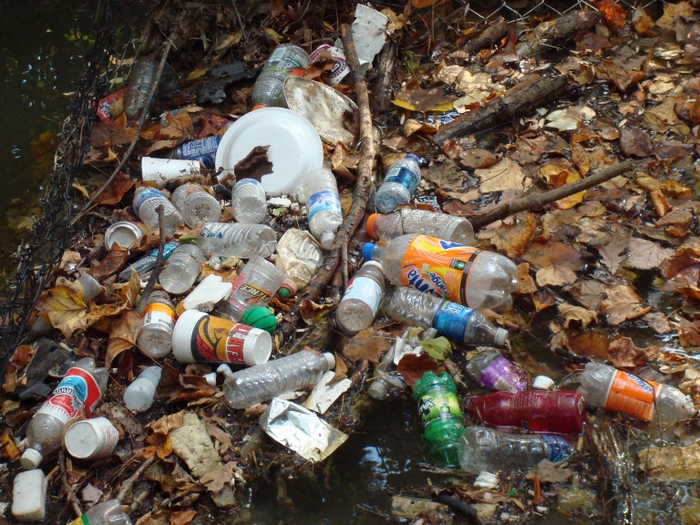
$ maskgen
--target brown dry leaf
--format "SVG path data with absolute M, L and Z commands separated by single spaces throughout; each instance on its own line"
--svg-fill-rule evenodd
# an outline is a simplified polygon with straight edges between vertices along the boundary
M 632 24 L 635 30 L 639 34 L 642 36 L 654 36 L 652 29 L 654 25 L 654 21 L 649 16 L 646 12 L 643 7 L 637 6 L 632 16 Z
M 312 325 L 320 323 L 325 323 L 327 314 L 334 308 L 334 304 L 325 304 L 321 305 L 307 299 L 303 299 L 300 305 L 299 311 L 302 318 L 308 325 Z
M 516 259 L 520 258 L 534 236 L 538 223 L 533 213 L 528 213 L 524 222 L 524 229 L 518 234 L 512 238 L 508 244 L 506 252 L 508 257 L 512 259 Z
M 479 148 L 470 148 L 459 152 L 459 162 L 463 167 L 471 169 L 486 169 L 491 167 L 499 161 L 499 156 L 496 155 L 487 150 Z
M 207 488 L 207 490 L 215 494 L 221 492 L 226 486 L 230 486 L 231 481 L 235 479 L 241 479 L 243 474 L 241 469 L 236 462 L 230 461 L 219 468 L 205 474 L 200 478 L 200 482 L 204 484 Z
M 591 165 L 589 157 L 587 152 L 585 148 L 580 144 L 576 143 L 577 144 L 572 144 L 571 149 L 572 160 L 574 164 L 580 173 L 585 176 L 590 172 Z
M 665 195 L 660 191 L 656 190 L 650 192 L 650 197 L 654 206 L 656 212 L 659 217 L 663 217 L 672 210 L 671 206 L 668 202 Z
M 404 380 L 409 387 L 413 387 L 414 383 L 423 376 L 426 371 L 431 371 L 437 374 L 440 370 L 440 366 L 439 362 L 427 354 L 424 353 L 419 355 L 411 354 L 404 355 L 399 362 L 396 371 L 401 374 Z
M 608 351 L 610 359 L 616 368 L 637 368 L 645 365 L 652 361 L 656 360 L 659 354 L 659 348 L 655 346 L 650 346 L 646 348 L 637 347 L 630 337 L 618 337 L 610 343 Z
M 197 511 L 191 509 L 175 511 L 170 512 L 169 520 L 169 525 L 186 525 L 192 522 L 192 521 L 197 515 Z
M 689 229 L 694 219 L 694 213 L 689 209 L 679 209 L 677 208 L 664 215 L 660 220 L 656 222 L 656 226 L 664 229 L 666 233 L 675 237 L 684 237 L 692 233 Z
M 651 306 L 642 306 L 641 299 L 634 289 L 628 285 L 620 285 L 606 288 L 606 299 L 601 302 L 601 312 L 607 315 L 607 320 L 609 324 L 616 325 L 628 320 L 635 319 L 642 316 L 651 311 Z
M 678 329 L 679 341 L 682 347 L 693 347 L 700 346 L 700 328 L 696 325 L 681 325 Z
M 586 309 L 582 307 L 572 305 L 568 303 L 563 303 L 558 305 L 558 310 L 560 315 L 564 322 L 564 327 L 568 329 L 574 327 L 570 323 L 575 323 L 576 327 L 586 327 L 595 322 L 597 318 L 597 313 L 594 311 Z
M 117 145 L 131 143 L 136 135 L 136 127 L 127 127 L 127 118 L 124 112 L 117 119 L 110 121 L 98 121 L 93 125 L 90 137 L 90 145 L 95 148 L 100 148 Z
M 533 293 L 537 291 L 537 287 L 533 279 L 530 275 L 530 267 L 529 263 L 522 263 L 517 266 L 516 271 L 516 278 L 519 283 L 519 287 L 516 293 L 523 294 L 529 294 Z
M 526 479 L 534 479 L 536 476 L 541 482 L 562 483 L 566 482 L 574 475 L 574 470 L 569 468 L 564 467 L 561 463 L 554 463 L 548 460 L 543 459 L 532 469 L 527 472 Z
M 596 75 L 598 79 L 612 81 L 621 92 L 626 91 L 629 87 L 642 81 L 646 76 L 643 71 L 639 71 L 626 69 L 622 66 L 617 64 L 615 60 L 602 60 L 596 71 Z
M 190 114 L 185 111 L 179 111 L 175 114 L 168 112 L 165 113 L 167 124 L 159 129 L 158 137 L 162 139 L 175 139 L 185 137 L 185 138 L 189 137 L 192 132 L 192 120 Z
M 684 1 L 676 3 L 665 3 L 664 10 L 664 14 L 657 20 L 656 25 L 669 30 L 673 30 L 675 25 L 675 18 L 680 17 L 688 19 L 692 18 L 694 11 L 692 5 L 687 2 Z
M 378 363 L 380 358 L 380 354 L 387 350 L 392 346 L 393 342 L 385 333 L 370 327 L 360 332 L 349 340 L 343 350 L 343 355 L 353 362 L 357 362 L 361 359 L 367 359 L 374 363 Z
M 185 411 L 183 410 L 174 414 L 166 415 L 154 421 L 147 424 L 146 426 L 155 433 L 163 434 L 165 435 L 170 433 L 171 431 L 181 427 L 184 422 Z
M 64 278 L 59 278 L 55 287 L 42 293 L 35 307 L 36 311 L 42 314 L 54 328 L 60 329 L 64 336 L 68 338 L 78 331 L 84 331 L 88 327 L 86 306 L 83 300 L 83 293 L 79 284 L 69 281 Z
M 666 334 L 674 331 L 669 322 L 666 316 L 660 312 L 651 312 L 642 317 L 643 321 L 647 323 L 654 332 L 658 334 Z
M 627 230 L 621 227 L 617 227 L 611 240 L 605 245 L 598 248 L 603 262 L 608 268 L 611 274 L 615 274 L 626 257 L 625 252 L 630 241 L 631 233 Z
M 433 183 L 438 187 L 444 190 L 458 189 L 464 185 L 465 176 L 456 163 L 456 162 L 447 158 L 444 162 L 432 164 L 423 177 L 426 180 Z
M 672 258 L 675 254 L 675 250 L 670 248 L 664 248 L 657 243 L 646 240 L 632 237 L 627 247 L 628 256 L 622 266 L 643 270 L 648 270 L 660 267 L 664 260 Z
M 123 352 L 132 349 L 136 344 L 136 339 L 143 323 L 142 318 L 133 310 L 126 310 L 118 320 L 112 325 L 112 329 L 109 335 L 109 339 L 107 351 L 105 359 L 105 366 L 109 368 L 115 358 Z
M 134 182 L 130 177 L 120 171 L 112 183 L 107 188 L 95 201 L 95 204 L 106 205 L 115 205 L 121 202 L 125 194 L 134 186 Z M 91 196 L 100 190 L 98 188 Z
M 643 129 L 635 127 L 636 128 L 623 127 L 620 131 L 620 146 L 624 155 L 627 157 L 646 157 L 652 152 L 652 144 L 649 132 Z
M 604 360 L 608 358 L 608 350 L 610 342 L 606 335 L 592 331 L 587 333 L 572 335 L 569 334 L 564 343 L 565 347 L 573 353 L 580 356 L 591 357 Z
M 116 243 L 114 243 L 104 259 L 102 259 L 98 265 L 92 269 L 91 274 L 98 282 L 102 282 L 110 276 L 116 273 L 126 266 L 129 255 L 129 249 L 122 246 Z
M 681 121 L 675 112 L 676 99 L 672 97 L 665 97 L 662 103 L 654 108 L 646 111 L 644 115 L 644 120 L 652 129 L 658 133 L 665 133 L 673 126 L 681 123 Z
M 0 457 L 1 457 L 9 461 L 14 461 L 20 457 L 20 452 L 14 441 L 10 435 L 10 430 L 5 430 L 2 435 L 0 439 Z
M 580 253 L 572 247 L 560 241 L 550 240 L 546 242 L 535 242 L 530 244 L 523 255 L 523 259 L 533 265 L 536 269 L 536 280 L 539 286 L 561 286 L 574 283 L 577 278 L 575 271 L 581 270 L 583 266 Z
M 499 162 L 490 168 L 484 169 L 476 169 L 475 174 L 481 181 L 479 188 L 482 193 L 497 191 L 513 190 L 521 192 L 529 185 L 529 179 L 526 178 L 526 174 L 518 164 L 509 158 L 504 158 Z
M 557 304 L 557 300 L 547 289 L 538 290 L 533 293 L 531 297 L 534 304 L 537 312 L 544 310 L 553 306 Z

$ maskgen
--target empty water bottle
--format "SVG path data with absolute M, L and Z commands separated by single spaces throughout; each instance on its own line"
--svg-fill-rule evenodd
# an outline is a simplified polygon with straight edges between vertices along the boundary
M 136 189 L 133 202 L 134 211 L 149 230 L 159 230 L 159 216 L 157 209 L 161 204 L 163 207 L 163 218 L 165 235 L 171 237 L 174 233 L 177 227 L 184 224 L 183 218 L 178 210 L 168 199 L 164 193 L 154 188 L 146 187 L 140 187 Z
M 201 273 L 201 265 L 205 260 L 204 254 L 198 246 L 191 244 L 184 244 L 177 247 L 168 260 L 168 264 L 159 275 L 159 281 L 164 290 L 171 294 L 182 294 L 189 290 Z
M 277 242 L 276 233 L 273 229 L 265 225 L 210 222 L 211 223 L 203 223 L 198 241 L 198 245 L 207 256 L 214 256 L 248 258 L 256 254 L 264 258 L 271 256 L 275 251 Z
M 202 166 L 207 169 L 215 169 L 215 158 L 217 150 L 223 136 L 223 134 L 218 134 L 203 138 L 186 142 L 182 144 L 173 150 L 173 158 L 187 160 L 194 160 L 199 161 Z
M 512 306 L 511 293 L 518 289 L 519 283 L 515 276 L 516 266 L 512 261 L 503 255 L 420 234 L 406 234 L 391 240 L 383 247 L 368 243 L 363 246 L 362 253 L 363 257 L 380 262 L 387 278 L 396 286 L 408 286 L 477 309 L 486 308 L 501 310 Z
M 161 367 L 157 366 L 150 366 L 141 372 L 137 378 L 126 388 L 123 397 L 125 405 L 128 409 L 138 412 L 146 411 L 152 406 L 156 390 L 161 377 L 162 371 Z
M 120 502 L 116 499 L 112 499 L 95 505 L 86 512 L 79 518 L 67 525 L 131 525 L 131 521 L 128 515 L 122 510 Z
M 140 278 L 144 278 L 155 267 L 159 250 L 155 249 L 146 255 L 140 258 L 120 272 L 118 276 L 120 280 L 127 280 L 130 278 L 132 270 L 136 271 Z M 167 260 L 174 251 L 179 245 L 179 244 L 175 242 L 165 243 L 162 258 L 163 261 Z
M 301 73 L 309 65 L 310 57 L 301 47 L 291 44 L 284 44 L 276 47 L 268 58 L 259 75 L 253 87 L 252 94 L 253 109 L 270 106 L 287 107 L 283 91 L 284 80 L 293 73 Z
M 264 220 L 267 212 L 266 193 L 261 183 L 255 179 L 245 178 L 236 182 L 231 193 L 231 201 L 232 211 L 234 218 L 238 223 L 247 224 L 259 224 Z
M 382 213 L 388 213 L 394 211 L 399 204 L 409 203 L 414 196 L 416 189 L 421 178 L 421 175 L 418 157 L 412 154 L 408 154 L 404 158 L 393 163 L 388 169 L 382 183 L 376 191 L 374 200 L 376 208 Z
M 335 319 L 339 327 L 348 335 L 354 335 L 362 330 L 370 327 L 373 323 L 379 308 L 384 291 L 384 277 L 380 264 L 374 261 L 366 261 L 351 279 L 345 292 L 336 310 Z
M 504 346 L 508 337 L 508 333 L 505 329 L 494 326 L 483 314 L 468 307 L 421 292 L 412 288 L 402 287 L 394 292 L 384 309 L 393 319 L 403 322 L 411 326 L 417 326 L 426 328 L 434 327 L 439 334 L 456 341 L 472 344 L 480 344 L 500 346 Z
M 516 392 L 521 392 L 526 390 L 528 386 L 528 377 L 523 371 L 501 354 L 499 350 L 492 348 L 480 352 L 470 359 L 466 365 L 466 370 L 471 377 L 485 387 L 501 391 Z
M 149 94 L 155 79 L 158 63 L 151 57 L 147 56 L 143 56 L 136 59 L 129 74 L 127 85 L 127 89 L 124 96 L 124 111 L 127 117 L 128 121 L 133 122 L 139 117 L 146 106 L 150 104 Z
M 473 246 L 476 242 L 472 225 L 466 218 L 428 210 L 405 208 L 386 215 L 380 214 L 371 214 L 366 220 L 366 232 L 372 237 L 385 242 L 405 234 L 415 234 L 419 233 L 469 246 Z
M 199 185 L 190 183 L 185 183 L 176 188 L 173 192 L 171 198 L 171 202 L 180 212 L 186 225 L 191 228 L 193 228 L 205 222 L 213 222 L 218 221 L 221 215 L 221 208 L 219 203 L 216 198 Z
M 143 324 L 139 332 L 136 343 L 140 350 L 152 358 L 157 359 L 164 357 L 172 351 L 172 336 L 175 320 L 175 308 L 167 293 L 163 291 L 152 291 L 142 313 Z
M 309 229 L 312 234 L 319 242 L 323 249 L 330 250 L 335 240 L 337 230 L 342 223 L 343 219 L 336 179 L 331 170 L 320 168 L 307 173 L 303 178 L 302 185 L 301 200 L 306 203 L 308 215 Z

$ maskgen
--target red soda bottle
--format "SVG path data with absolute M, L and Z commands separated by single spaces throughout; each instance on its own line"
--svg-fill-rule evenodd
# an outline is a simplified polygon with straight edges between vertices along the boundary
M 532 390 L 518 393 L 501 391 L 468 399 L 465 408 L 466 415 L 476 423 L 512 432 L 524 430 L 530 432 L 566 434 L 581 434 L 585 418 L 585 400 L 579 392 L 570 390 L 548 391 Z

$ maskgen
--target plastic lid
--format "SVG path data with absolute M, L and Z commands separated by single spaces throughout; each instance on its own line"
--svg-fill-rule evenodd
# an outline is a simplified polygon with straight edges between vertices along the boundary
M 43 456 L 40 452 L 35 449 L 31 448 L 27 448 L 21 456 L 20 461 L 22 467 L 28 470 L 37 468 L 43 460 Z
M 377 247 L 378 246 L 372 243 L 365 243 L 362 248 L 361 255 L 362 253 L 362 257 L 368 260 L 372 260 L 374 251 Z
M 366 223 L 366 232 L 370 237 L 377 238 L 377 235 L 375 229 L 375 222 L 377 218 L 383 215 L 378 213 L 373 213 L 368 216 Z
M 100 438 L 93 426 L 85 422 L 78 422 L 70 427 L 66 432 L 64 439 L 64 444 L 68 453 L 73 457 L 77 459 L 83 459 L 90 458 L 98 451 Z
M 285 278 L 279 289 L 276 293 L 281 297 L 285 299 L 295 295 L 298 290 L 298 287 L 295 282 L 291 279 Z
M 272 350 L 272 340 L 271 335 L 267 331 L 252 327 L 246 336 L 243 343 L 243 353 L 245 364 L 251 366 L 265 363 L 269 360 Z
M 547 376 L 542 375 L 538 375 L 533 379 L 532 388 L 539 390 L 550 390 L 554 385 L 554 381 Z
M 329 366 L 329 369 L 334 369 L 336 361 L 334 355 L 331 353 L 327 352 L 322 354 L 325 358 Z
M 195 310 L 185 310 L 178 318 L 174 327 L 172 338 L 172 342 L 173 354 L 178 361 L 182 363 L 194 363 L 195 361 L 191 348 L 192 331 L 197 321 L 208 314 Z
M 494 343 L 498 346 L 502 347 L 506 345 L 505 344 L 508 338 L 508 331 L 502 328 L 496 328 L 494 336 Z

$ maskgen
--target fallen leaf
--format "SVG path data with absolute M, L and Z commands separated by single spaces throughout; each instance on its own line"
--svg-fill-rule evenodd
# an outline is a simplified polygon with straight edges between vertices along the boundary
M 65 337 L 69 338 L 77 331 L 84 331 L 88 327 L 86 306 L 83 300 L 81 287 L 77 284 L 60 277 L 57 286 L 42 293 L 35 307 L 37 312 L 44 314 L 52 326 L 60 330 Z
M 424 351 L 431 357 L 440 361 L 444 360 L 452 351 L 452 346 L 450 342 L 447 338 L 442 336 L 432 339 L 425 339 L 421 340 L 420 344 Z
M 601 256 L 603 264 L 608 267 L 611 274 L 615 274 L 626 257 L 625 252 L 630 241 L 631 234 L 628 230 L 621 228 L 617 228 L 611 240 L 606 245 L 599 247 L 599 252 Z
M 674 331 L 669 322 L 666 316 L 660 312 L 651 312 L 642 317 L 643 321 L 647 323 L 654 332 L 658 334 L 667 334 Z
M 517 191 L 523 191 L 528 184 L 526 184 L 526 174 L 517 163 L 508 158 L 504 158 L 492 167 L 485 169 L 476 169 L 475 174 L 481 181 L 479 188 L 482 193 L 486 193 L 496 191 L 503 191 L 513 189 Z
M 644 114 L 644 122 L 650 126 L 655 131 L 659 133 L 665 133 L 674 125 L 681 123 L 681 121 L 675 112 L 675 106 L 676 102 L 673 97 L 665 97 L 662 103 L 655 107 L 646 111 Z
M 547 122 L 547 127 L 558 129 L 560 131 L 569 131 L 577 129 L 582 126 L 583 122 L 594 118 L 596 114 L 595 110 L 586 105 L 581 106 L 574 106 L 550 112 L 545 118 Z
M 596 311 L 605 297 L 605 286 L 601 281 L 590 279 L 586 279 L 568 288 L 567 291 L 578 303 L 590 310 Z
M 616 61 L 604 59 L 596 69 L 596 76 L 601 80 L 607 80 L 612 81 L 621 92 L 626 91 L 629 87 L 642 81 L 646 76 L 643 71 L 629 70 L 618 64 Z
M 677 3 L 664 3 L 664 14 L 657 20 L 656 25 L 666 29 L 673 30 L 676 17 L 682 17 L 688 19 L 692 18 L 694 11 L 692 5 L 687 2 L 682 1 Z
M 627 246 L 628 258 L 624 261 L 623 266 L 642 270 L 649 270 L 657 268 L 667 259 L 672 258 L 675 254 L 675 250 L 670 248 L 664 248 L 657 243 L 642 239 L 632 237 Z
M 608 337 L 600 333 L 592 331 L 584 334 L 568 335 L 564 343 L 567 349 L 576 355 L 586 357 L 590 357 L 604 360 L 608 358 L 608 350 L 610 343 Z
M 682 347 L 695 347 L 700 346 L 700 328 L 696 325 L 681 325 L 678 329 L 679 341 Z
M 516 271 L 516 278 L 519 283 L 519 289 L 514 293 L 523 294 L 529 294 L 533 293 L 537 291 L 537 287 L 529 272 L 530 271 L 530 267 L 529 263 L 522 263 L 517 266 Z
M 561 317 L 563 319 L 565 328 L 572 328 L 571 323 L 575 323 L 577 327 L 586 327 L 595 322 L 597 318 L 597 315 L 595 311 L 589 310 L 582 307 L 576 306 L 566 303 L 558 304 L 558 310 Z
M 649 132 L 643 129 L 635 127 L 636 128 L 623 127 L 620 131 L 620 144 L 623 154 L 627 157 L 646 157 L 652 152 L 652 144 Z
M 524 229 L 519 234 L 512 237 L 507 247 L 506 253 L 509 258 L 514 259 L 520 258 L 534 236 L 537 229 L 538 223 L 533 214 L 532 213 L 528 213 L 524 222 Z
M 437 374 L 440 369 L 438 361 L 426 354 L 414 355 L 416 354 L 406 354 L 401 359 L 397 365 L 396 371 L 401 374 L 404 380 L 409 387 L 413 387 L 414 383 L 423 376 L 424 372 L 431 371 Z
M 537 269 L 536 280 L 539 286 L 563 286 L 575 282 L 577 278 L 575 272 L 584 268 L 580 252 L 569 245 L 559 241 L 551 240 L 545 242 L 532 242 L 523 255 L 523 259 L 530 263 Z
M 651 18 L 646 12 L 643 7 L 637 6 L 634 11 L 632 17 L 632 24 L 635 30 L 642 36 L 653 36 L 654 34 L 653 30 L 654 22 Z
M 556 305 L 557 301 L 556 297 L 545 288 L 545 289 L 535 291 L 531 296 L 533 302 L 535 306 L 537 313 L 541 311 Z
M 465 182 L 465 174 L 461 171 L 456 162 L 450 159 L 446 159 L 443 163 L 433 163 L 428 170 L 423 175 L 424 179 L 434 184 L 441 189 L 446 190 L 457 189 L 463 186 Z
M 651 311 L 651 306 L 642 306 L 641 299 L 634 289 L 628 285 L 620 285 L 606 288 L 606 298 L 601 303 L 601 311 L 606 314 L 608 323 L 613 325 L 617 325 L 625 321 L 635 319 L 642 316 Z
M 527 472 L 526 479 L 534 479 L 536 476 L 541 482 L 562 483 L 567 482 L 574 474 L 574 470 L 563 466 L 562 463 L 554 463 L 548 460 L 543 459 L 532 469 Z
M 374 363 L 378 363 L 381 354 L 390 348 L 393 344 L 392 339 L 382 332 L 370 327 L 360 332 L 350 339 L 348 341 L 343 350 L 343 355 L 351 361 L 356 362 L 362 359 L 366 359 Z
M 655 346 L 650 346 L 646 348 L 637 347 L 630 337 L 618 337 L 610 343 L 608 350 L 609 358 L 615 367 L 620 368 L 637 368 L 645 365 L 652 361 L 656 360 L 659 354 L 659 348 Z
M 487 150 L 479 148 L 470 148 L 459 152 L 459 161 L 462 166 L 469 169 L 487 169 L 494 165 L 499 161 L 499 157 Z
M 136 346 L 136 339 L 143 324 L 142 318 L 133 310 L 126 310 L 118 320 L 112 325 L 112 329 L 109 336 L 107 351 L 105 358 L 105 366 L 109 368 L 114 360 L 122 353 Z

